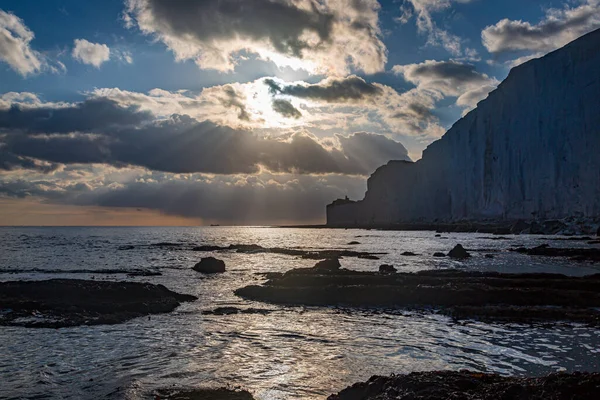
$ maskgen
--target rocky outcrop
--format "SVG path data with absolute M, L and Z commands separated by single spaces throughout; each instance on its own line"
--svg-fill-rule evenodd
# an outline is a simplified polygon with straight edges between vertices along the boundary
M 226 269 L 225 262 L 219 259 L 212 257 L 206 257 L 201 259 L 201 261 L 196 264 L 192 269 L 198 272 L 205 273 L 223 273 Z
M 422 159 L 416 162 L 392 161 L 376 170 L 368 181 L 368 189 L 364 199 L 357 202 L 335 202 L 327 207 L 327 223 L 331 226 L 373 226 L 400 223 L 439 223 L 443 221 L 512 221 L 511 225 L 518 221 L 547 220 L 560 220 L 570 217 L 583 221 L 593 219 L 593 223 L 580 227 L 593 232 L 597 229 L 600 215 L 600 81 L 600 30 L 597 30 L 542 58 L 530 61 L 512 69 L 508 77 L 473 110 L 460 120 L 439 140 L 431 144 L 423 153 Z M 526 226 L 521 222 L 515 230 Z M 562 229 L 558 222 L 555 229 Z
M 553 400 L 574 399 L 589 400 L 596 399 L 597 395 L 600 390 L 600 373 L 559 373 L 551 374 L 545 377 L 532 378 L 522 377 L 509 377 L 492 374 L 468 371 L 457 371 L 444 371 L 414 372 L 406 375 L 378 376 L 371 377 L 367 382 L 357 383 L 343 390 L 337 394 L 329 396 L 327 400 L 426 400 L 449 399 L 508 399 Z
M 449 257 L 459 259 L 465 259 L 471 257 L 471 256 L 464 248 L 461 244 L 457 244 L 448 254 Z
M 450 270 L 433 270 L 414 273 L 389 273 L 357 271 L 340 268 L 318 268 L 314 267 L 290 270 L 283 274 L 272 275 L 264 285 L 252 285 L 236 290 L 236 295 L 250 300 L 285 305 L 367 307 L 430 309 L 435 306 L 443 313 L 459 319 L 474 319 L 524 322 L 556 320 L 568 320 L 596 324 L 600 324 L 600 287 L 600 274 L 583 277 L 569 277 L 558 274 L 507 274 L 503 273 Z
M 183 302 L 197 300 L 195 296 L 181 294 L 171 291 L 164 286 L 147 283 L 64 279 L 54 279 L 42 281 L 18 281 L 0 282 L 0 325 L 55 328 L 83 325 L 114 324 L 123 322 L 136 317 L 172 311 Z

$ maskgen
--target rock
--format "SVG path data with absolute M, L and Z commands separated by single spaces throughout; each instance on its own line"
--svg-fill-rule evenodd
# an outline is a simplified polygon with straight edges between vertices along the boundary
M 136 317 L 173 311 L 182 302 L 197 300 L 194 296 L 181 294 L 171 291 L 164 286 L 147 283 L 65 279 L 53 279 L 41 281 L 12 281 L 0 283 L 0 325 L 53 328 L 83 325 L 113 324 L 121 323 Z
M 436 252 L 432 255 L 435 257 L 446 257 L 446 254 L 441 252 Z
M 525 231 L 530 228 L 530 224 L 529 224 L 522 220 L 518 220 L 517 222 L 510 227 L 510 233 L 513 234 L 519 234 Z
M 559 257 L 567 257 L 576 261 L 583 261 L 600 262 L 600 249 L 596 248 L 553 248 L 546 244 L 542 244 L 542 245 L 532 248 L 521 247 L 516 249 L 511 249 L 511 251 L 536 256 Z
M 397 269 L 392 265 L 386 264 L 384 264 L 379 267 L 379 273 L 384 274 L 392 274 L 397 272 Z
M 596 233 L 597 236 L 600 237 L 600 226 L 599 226 Z
M 195 271 L 203 273 L 221 273 L 225 272 L 225 264 L 222 260 L 212 257 L 201 258 L 201 261 L 196 264 L 193 268 Z
M 580 399 L 591 400 L 596 398 L 600 384 L 600 373 L 554 373 L 544 377 L 529 378 L 525 377 L 509 377 L 493 374 L 462 370 L 458 372 L 448 371 L 414 372 L 409 374 L 393 375 L 388 377 L 378 376 L 371 377 L 367 382 L 355 384 L 334 395 L 329 396 L 328 400 L 380 400 L 394 399 L 399 400 L 478 399 L 516 399 L 547 400 Z
M 327 259 L 317 262 L 317 264 L 313 267 L 315 270 L 324 271 L 338 271 L 341 267 L 341 265 L 338 258 L 329 258 L 331 259 Z
M 215 245 L 201 245 L 193 248 L 192 247 L 192 251 L 206 252 L 217 251 L 225 250 L 227 248 Z
M 485 258 L 493 259 L 494 257 L 494 255 L 492 254 L 485 254 Z
M 435 237 L 441 237 L 441 234 L 435 234 Z
M 471 257 L 471 255 L 465 250 L 461 244 L 457 244 L 448 254 L 449 257 L 459 259 L 463 259 Z
M 357 241 L 352 241 L 346 244 L 349 245 L 358 245 L 361 243 Z
M 118 250 L 131 250 L 135 248 L 133 245 L 122 245 L 124 246 L 120 246 L 119 245 Z
M 235 307 L 227 306 L 225 307 L 219 307 L 212 310 L 208 310 L 202 311 L 202 314 L 207 315 L 225 315 L 246 314 L 258 314 L 265 315 L 273 311 L 266 309 L 252 308 L 242 309 Z
M 415 256 L 418 254 L 408 251 L 406 251 L 400 254 L 403 256 Z
M 214 389 L 210 388 L 182 389 L 176 389 L 171 388 L 167 389 L 159 389 L 153 392 L 153 394 L 157 400 L 161 399 L 176 400 L 254 400 L 254 398 L 248 391 L 239 389 L 221 388 Z

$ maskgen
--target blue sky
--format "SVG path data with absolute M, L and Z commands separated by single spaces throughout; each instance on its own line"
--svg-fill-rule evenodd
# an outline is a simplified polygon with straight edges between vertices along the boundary
M 423 149 L 498 85 L 515 65 L 543 55 L 600 26 L 600 0 L 505 0 L 501 2 L 488 0 L 231 0 L 221 1 L 112 0 L 96 1 L 56 0 L 2 0 L 0 4 L 0 57 L 0 133 L 0 197 L 8 204 L 42 204 L 46 207 L 107 207 L 151 210 L 158 218 L 183 217 L 199 223 L 224 221 L 234 223 L 321 221 L 324 204 L 337 196 L 363 197 L 367 174 L 391 159 L 419 159 Z M 222 197 L 244 195 L 259 198 L 283 196 L 280 203 L 291 202 L 283 194 L 295 193 L 313 208 L 288 216 L 291 205 L 271 219 L 268 207 L 251 202 L 233 206 L 247 211 L 229 219 Z M 137 202 L 127 195 L 134 187 L 155 197 L 155 201 Z M 177 185 L 178 199 L 165 199 L 156 194 L 165 185 Z M 235 149 L 236 160 L 228 160 L 225 149 Z M 163 153 L 165 145 L 182 146 Z M 173 135 L 190 134 L 175 141 Z M 14 121 L 16 109 L 23 118 Z

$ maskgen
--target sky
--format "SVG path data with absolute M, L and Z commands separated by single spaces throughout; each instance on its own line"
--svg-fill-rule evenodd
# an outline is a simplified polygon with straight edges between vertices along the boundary
M 325 205 L 339 197 L 363 198 L 368 176 L 390 160 L 418 160 L 424 150 L 499 84 L 515 66 L 559 48 L 600 26 L 600 0 L 228 0 L 0 0 L 0 225 L 88 225 L 317 224 L 325 221 Z

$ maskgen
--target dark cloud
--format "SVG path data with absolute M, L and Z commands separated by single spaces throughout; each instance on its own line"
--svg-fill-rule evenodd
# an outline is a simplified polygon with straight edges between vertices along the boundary
M 211 222 L 245 224 L 269 224 L 303 222 L 323 223 L 325 218 L 325 206 L 333 199 L 348 195 L 354 199 L 363 195 L 365 190 L 365 178 L 339 175 L 315 176 L 281 176 L 265 175 L 242 177 L 232 177 L 220 176 L 210 179 L 182 179 L 169 174 L 152 173 L 143 179 L 129 182 L 116 186 L 105 185 L 92 188 L 87 184 L 81 183 L 62 185 L 47 180 L 33 181 L 25 180 L 5 181 L 0 178 L 0 195 L 16 198 L 37 197 L 56 204 L 66 204 L 88 206 L 147 208 L 173 215 L 203 219 Z
M 336 102 L 355 101 L 382 94 L 382 89 L 376 85 L 367 82 L 362 78 L 355 76 L 351 76 L 341 79 L 329 79 L 316 84 L 309 84 L 283 85 L 278 83 L 272 79 L 265 79 L 264 81 L 269 87 L 272 94 L 280 94 L 309 99 L 330 102 Z
M 234 107 L 239 109 L 238 117 L 240 120 L 249 121 L 250 117 L 246 109 L 245 103 L 239 93 L 230 85 L 225 85 L 222 90 L 227 97 L 220 99 L 221 103 L 226 107 Z
M 301 112 L 292 105 L 289 101 L 282 99 L 276 99 L 272 101 L 272 106 L 275 111 L 286 117 L 291 118 L 299 118 L 302 116 Z
M 15 107 L 0 113 L 1 125 L 5 133 L 0 142 L 3 151 L 15 157 L 33 158 L 53 163 L 76 164 L 102 163 L 116 166 L 135 165 L 153 170 L 177 173 L 192 173 L 197 172 L 221 174 L 257 173 L 262 165 L 272 172 L 316 173 L 369 174 L 376 167 L 392 159 L 404 159 L 407 150 L 399 143 L 379 135 L 371 135 L 366 139 L 354 134 L 345 139 L 349 141 L 361 140 L 384 141 L 388 146 L 370 148 L 364 152 L 346 152 L 337 148 L 327 149 L 316 138 L 300 132 L 284 138 L 265 138 L 246 131 L 218 125 L 208 121 L 199 122 L 187 116 L 175 115 L 165 120 L 148 122 L 149 114 L 140 112 L 135 108 L 124 108 L 111 101 L 100 99 L 95 99 L 76 105 L 59 109 L 23 109 Z M 140 125 L 133 124 L 142 121 Z
M 19 130 L 29 133 L 49 133 L 95 132 L 115 126 L 136 126 L 143 122 L 153 120 L 151 112 L 142 112 L 136 107 L 122 107 L 112 100 L 104 98 L 93 98 L 71 106 L 61 107 L 32 107 L 20 105 L 14 105 L 7 109 L 0 109 L 0 131 L 12 131 Z
M 9 171 L 24 169 L 37 171 L 45 173 L 51 172 L 57 169 L 60 165 L 49 163 L 45 163 L 31 158 L 18 156 L 16 155 L 0 149 L 0 170 Z

